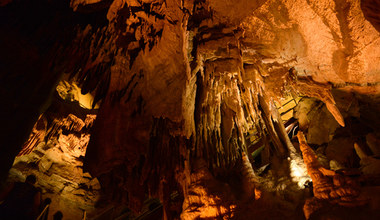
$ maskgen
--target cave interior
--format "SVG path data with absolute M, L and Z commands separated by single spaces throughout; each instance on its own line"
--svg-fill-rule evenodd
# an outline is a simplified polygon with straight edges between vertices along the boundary
M 27 175 L 34 174 L 43 199 L 51 198 L 48 220 L 59 210 L 65 219 L 285 219 L 380 219 L 380 0 L 79 0 L 0 0 L 0 130 L 0 189 L 15 181 L 24 181 Z

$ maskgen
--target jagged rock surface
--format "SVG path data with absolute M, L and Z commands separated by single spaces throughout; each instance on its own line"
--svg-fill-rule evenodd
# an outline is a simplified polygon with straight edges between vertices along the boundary
M 90 130 L 96 117 L 96 111 L 92 110 L 81 109 L 78 102 L 68 102 L 60 99 L 57 94 L 50 108 L 42 115 L 36 123 L 29 138 L 16 158 L 10 171 L 8 181 L 19 181 L 29 174 L 34 174 L 37 178 L 37 186 L 42 189 L 43 199 L 48 198 L 52 200 L 49 210 L 49 216 L 51 216 L 57 211 L 61 211 L 66 219 L 77 219 L 82 217 L 85 211 L 90 214 L 94 213 L 96 203 L 99 199 L 101 194 L 99 181 L 87 172 L 83 172 L 83 160 L 90 137 Z M 77 112 L 71 110 L 71 112 L 76 113 L 81 112 L 78 117 L 71 113 L 67 105 L 77 110 Z
M 369 198 L 365 198 L 360 192 L 359 181 L 351 177 L 343 175 L 323 167 L 319 162 L 313 150 L 308 145 L 302 131 L 297 134 L 300 144 L 300 148 L 303 154 L 303 157 L 309 174 L 313 181 L 313 189 L 314 197 L 306 200 L 304 207 L 304 211 L 306 219 L 309 219 L 312 214 L 328 204 L 337 204 L 342 206 L 353 207 L 362 206 L 368 203 Z
M 31 1 L 2 1 L 0 10 L 5 14 L 0 27 L 8 33 L 0 37 L 0 57 L 6 65 L 1 72 L 1 102 L 5 106 L 1 116 L 8 131 L 0 132 L 2 141 L 10 134 L 19 132 L 19 136 L 9 136 L 10 150 L 5 150 L 6 141 L 0 145 L 4 151 L 4 175 L 10 166 L 10 157 L 14 157 L 29 133 L 41 112 L 55 81 L 64 73 L 69 73 L 83 93 L 94 93 L 93 107 L 101 101 L 99 113 L 95 122 L 84 165 L 103 185 L 110 200 L 126 203 L 138 212 L 147 196 L 159 197 L 164 205 L 164 217 L 174 218 L 180 214 L 171 214 L 168 204 L 173 190 L 181 193 L 185 202 L 189 195 L 186 189 L 191 186 L 195 160 L 204 159 L 207 164 L 207 173 L 215 177 L 238 165 L 244 152 L 250 147 L 245 137 L 248 132 L 254 132 L 265 140 L 266 160 L 276 158 L 284 159 L 289 151 L 295 151 L 285 132 L 273 101 L 287 94 L 314 97 L 325 103 L 323 115 L 319 115 L 315 123 L 309 123 L 310 135 L 314 136 L 313 125 L 318 130 L 328 117 L 330 128 L 312 142 L 319 144 L 331 142 L 331 135 L 339 125 L 346 125 L 345 112 L 339 106 L 331 89 L 342 90 L 362 97 L 359 105 L 370 106 L 359 110 L 361 119 L 375 130 L 379 128 L 376 112 L 379 106 L 380 80 L 379 68 L 380 38 L 377 13 L 368 6 L 377 1 L 291 0 L 224 1 L 196 0 L 183 1 L 175 0 L 71 0 L 60 4 L 45 0 L 35 4 Z M 45 121 L 38 121 L 24 152 L 30 152 L 48 130 Z M 76 137 L 71 135 L 60 138 L 68 147 Z M 24 82 L 29 82 L 25 89 Z

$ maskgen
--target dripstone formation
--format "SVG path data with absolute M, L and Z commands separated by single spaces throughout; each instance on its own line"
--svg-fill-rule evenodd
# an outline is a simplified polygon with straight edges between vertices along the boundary
M 376 0 L 158 0 L 37 0 L 0 0 L 0 96 L 2 129 L 0 133 L 0 177 L 2 181 L 22 178 L 30 172 L 42 178 L 40 185 L 54 199 L 52 205 L 66 213 L 81 207 L 66 216 L 79 219 L 85 214 L 94 219 L 115 218 L 192 219 L 292 219 L 344 218 L 348 216 L 378 218 L 380 186 L 378 155 L 380 139 L 380 14 L 380 2 Z M 46 175 L 56 175 L 57 182 L 64 185 L 58 189 L 43 181 Z M 65 174 L 67 167 L 76 167 L 72 179 Z M 304 131 L 306 139 L 299 133 L 300 142 L 294 137 L 298 131 Z

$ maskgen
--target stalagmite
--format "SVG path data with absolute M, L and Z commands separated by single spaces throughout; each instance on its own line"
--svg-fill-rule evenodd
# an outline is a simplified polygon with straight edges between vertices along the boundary
M 368 201 L 368 200 L 360 195 L 360 189 L 358 181 L 350 177 L 324 168 L 319 162 L 313 150 L 309 147 L 303 134 L 300 130 L 297 135 L 299 140 L 300 146 L 307 169 L 308 173 L 312 179 L 313 183 L 313 189 L 314 197 L 305 201 L 304 212 L 306 218 L 309 219 L 312 214 L 327 204 L 338 204 L 342 206 L 352 207 L 365 205 Z
M 248 199 L 253 199 L 257 200 L 261 198 L 262 193 L 259 187 L 258 181 L 251 164 L 246 153 L 242 152 L 242 167 L 243 185 L 245 196 Z
M 20 156 L 12 168 L 16 177 L 22 179 L 29 170 L 57 179 L 58 185 L 45 180 L 42 185 L 46 192 L 62 193 L 62 200 L 79 197 L 81 205 L 92 188 L 103 191 L 97 207 L 92 202 L 85 214 L 90 218 L 145 218 L 144 213 L 153 219 L 228 219 L 279 218 L 297 219 L 302 203 L 311 193 L 309 179 L 314 183 L 314 198 L 306 200 L 305 211 L 310 219 L 314 210 L 327 204 L 340 207 L 360 204 L 360 190 L 345 170 L 357 169 L 356 175 L 364 177 L 363 184 L 376 188 L 380 183 L 374 176 L 378 174 L 378 165 L 380 120 L 378 114 L 380 107 L 380 31 L 379 0 L 133 0 L 1 0 L 0 5 L 0 123 L 0 179 L 4 182 L 16 156 Z M 307 131 L 309 144 L 317 149 L 314 153 L 300 134 L 300 146 L 294 138 L 297 122 L 301 130 Z M 293 117 L 294 129 L 289 135 L 283 124 Z M 71 220 L 83 217 L 67 214 Z M 285 108 L 286 103 L 292 103 L 292 108 Z M 66 167 L 62 161 L 71 161 Z M 355 148 L 360 159 L 353 153 Z

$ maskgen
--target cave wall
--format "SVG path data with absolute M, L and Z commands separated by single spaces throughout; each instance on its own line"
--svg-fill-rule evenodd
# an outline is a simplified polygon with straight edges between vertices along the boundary
M 339 125 L 344 126 L 344 115 L 336 105 L 331 89 L 339 89 L 367 97 L 375 97 L 380 93 L 378 16 L 371 6 L 375 1 L 346 0 L 342 1 L 326 0 L 320 1 L 298 0 L 217 1 L 199 0 L 180 1 L 176 0 L 119 0 L 79 1 L 71 0 L 59 4 L 54 1 L 2 1 L 1 12 L 5 15 L 0 27 L 7 33 L 0 38 L 2 64 L 1 78 L 2 118 L 4 128 L 1 146 L 4 150 L 2 172 L 4 176 L 44 107 L 57 80 L 66 72 L 77 82 L 82 92 L 95 94 L 93 105 L 100 103 L 99 112 L 93 128 L 84 164 L 85 170 L 98 177 L 110 200 L 127 203 L 139 211 L 146 196 L 159 197 L 164 204 L 164 216 L 174 218 L 174 212 L 168 208 L 170 194 L 178 190 L 185 198 L 198 177 L 194 177 L 193 163 L 201 159 L 206 161 L 207 168 L 216 178 L 241 165 L 242 152 L 248 151 L 245 135 L 253 130 L 273 139 L 272 154 L 282 159 L 294 148 L 282 132 L 282 123 L 273 102 L 288 94 L 313 97 L 325 103 L 325 113 L 336 120 Z
M 344 126 L 344 120 L 330 92 L 331 88 L 349 87 L 351 91 L 364 91 L 378 93 L 379 79 L 377 60 L 379 34 L 363 14 L 358 1 L 337 2 L 333 1 L 316 2 L 306 1 L 266 1 L 250 3 L 239 1 L 234 4 L 239 15 L 231 13 L 229 2 L 190 1 L 142 2 L 114 1 L 108 16 L 111 26 L 119 27 L 121 16 L 128 23 L 134 13 L 143 26 L 150 24 L 155 31 L 162 30 L 162 35 L 158 34 L 154 38 L 141 40 L 139 27 L 131 36 L 133 25 L 120 28 L 116 44 L 124 40 L 120 33 L 124 33 L 132 41 L 125 46 L 128 52 L 119 55 L 111 72 L 111 85 L 101 109 L 87 158 L 88 169 L 105 175 L 113 167 L 121 168 L 131 178 L 125 177 L 126 185 L 135 175 L 139 176 L 141 190 L 127 190 L 130 199 L 135 192 L 155 192 L 160 187 L 152 186 L 144 187 L 153 171 L 156 182 L 180 182 L 184 192 L 190 183 L 170 180 L 175 175 L 168 175 L 173 169 L 179 172 L 191 172 L 191 165 L 194 158 L 204 158 L 215 175 L 222 170 L 232 167 L 245 149 L 243 134 L 258 124 L 269 126 L 274 117 L 270 111 L 273 107 L 273 99 L 287 92 L 314 97 L 326 103 L 328 114 L 332 114 L 339 124 Z M 169 141 L 169 145 L 151 146 L 152 127 L 159 116 L 174 124 L 163 128 L 169 130 L 168 136 L 190 138 L 190 146 L 179 145 Z M 175 161 L 168 168 L 166 162 L 149 158 L 146 152 L 175 151 L 175 157 L 183 157 L 190 166 Z M 267 103 L 270 120 L 264 121 L 265 110 L 257 108 L 261 96 L 262 104 Z M 133 7 L 150 7 L 151 11 L 140 19 L 140 10 Z M 167 167 L 156 173 L 150 166 L 154 160 L 157 167 Z M 153 23 L 143 20 L 147 17 L 156 17 Z M 278 140 L 277 146 L 286 145 L 285 140 Z M 104 166 L 98 167 L 96 161 L 103 161 Z M 162 138 L 162 142 L 166 143 L 172 138 Z M 170 60 L 177 60 L 173 64 L 165 65 Z M 113 97 L 119 97 L 119 101 L 111 102 Z M 139 49 L 133 44 L 139 40 Z M 177 97 L 170 96 L 175 90 Z M 163 19 L 156 18 L 160 13 Z

